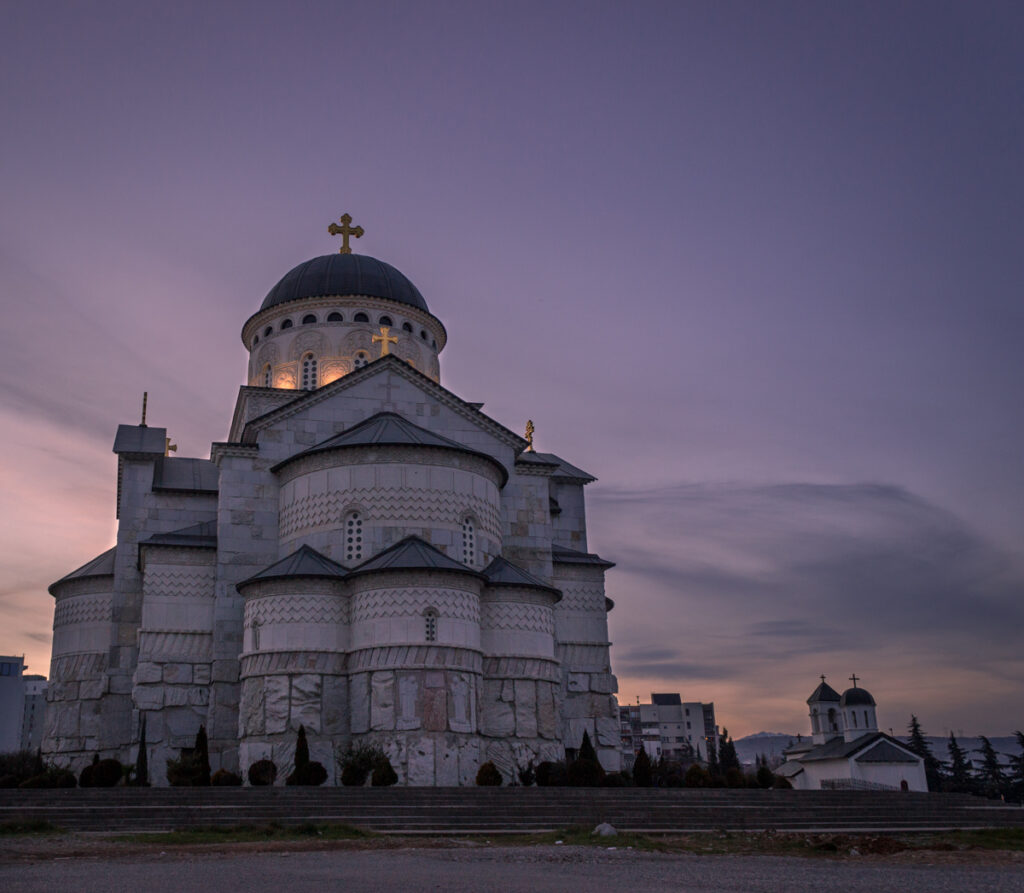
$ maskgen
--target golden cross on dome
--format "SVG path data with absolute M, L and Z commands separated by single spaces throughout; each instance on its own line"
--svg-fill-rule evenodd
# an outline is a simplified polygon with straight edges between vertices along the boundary
M 341 227 L 332 222 L 328 228 L 329 235 L 341 235 L 343 239 L 342 247 L 338 250 L 340 254 L 352 254 L 349 244 L 349 235 L 360 238 L 364 233 L 362 226 L 350 227 L 352 220 L 351 214 L 345 213 L 340 217 Z
M 535 427 L 532 420 L 528 420 L 526 426 L 525 439 L 527 440 L 528 444 L 526 451 L 531 453 L 535 452 L 533 441 L 534 437 Z
M 172 443 L 170 437 L 165 437 L 165 457 L 169 456 L 171 452 L 177 452 L 178 446 Z
M 390 354 L 389 344 L 397 344 L 399 339 L 395 336 L 389 336 L 389 327 L 385 326 L 380 326 L 380 335 L 374 335 L 371 339 L 372 343 L 381 343 L 381 357 Z
M 853 682 L 853 686 L 856 688 L 857 687 L 858 677 L 854 674 L 850 677 L 849 677 L 852 682 Z

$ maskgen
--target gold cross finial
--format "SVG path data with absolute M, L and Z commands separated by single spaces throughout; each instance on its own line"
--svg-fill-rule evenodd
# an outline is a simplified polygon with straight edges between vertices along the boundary
M 527 420 L 525 437 L 528 443 L 526 451 L 531 453 L 535 452 L 533 441 L 534 437 L 535 427 L 532 420 Z
M 385 326 L 380 326 L 380 335 L 374 335 L 371 339 L 372 343 L 381 343 L 381 357 L 390 354 L 389 344 L 397 344 L 399 339 L 395 336 L 389 336 L 389 327 Z
M 140 427 L 147 427 L 146 420 L 147 406 L 148 396 L 148 392 L 144 392 L 143 398 L 142 409 L 142 415 L 141 420 Z
M 855 673 L 849 677 L 852 682 L 853 682 L 853 686 L 856 688 L 857 686 L 858 678 Z
M 826 682 L 826 678 L 825 674 L 821 674 L 821 676 L 820 676 L 822 684 L 823 684 Z
M 360 238 L 364 233 L 362 226 L 350 227 L 352 220 L 351 214 L 345 213 L 340 217 L 341 227 L 332 222 L 328 228 L 328 232 L 332 235 L 341 235 L 343 239 L 342 247 L 338 250 L 340 254 L 352 254 L 349 244 L 349 235 Z
M 165 437 L 165 451 L 164 456 L 169 456 L 170 452 L 177 452 L 178 446 L 172 443 L 170 437 Z

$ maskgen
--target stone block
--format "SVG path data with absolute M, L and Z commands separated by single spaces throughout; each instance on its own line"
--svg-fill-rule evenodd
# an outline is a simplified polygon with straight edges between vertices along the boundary
M 425 737 L 409 743 L 407 762 L 407 784 L 411 786 L 433 786 L 435 777 L 434 756 L 434 743 L 433 739 Z
M 537 735 L 544 738 L 556 738 L 558 733 L 557 714 L 552 683 L 537 682 Z
M 138 664 L 135 673 L 135 680 L 136 684 L 149 684 L 162 682 L 163 678 L 162 671 L 162 667 L 158 664 L 150 662 L 142 662 Z
M 188 706 L 165 708 L 162 712 L 166 725 L 169 743 L 175 747 L 192 747 L 200 725 L 205 723 L 206 719 L 205 712 L 200 712 L 196 708 Z
M 366 733 L 369 729 L 370 717 L 369 674 L 361 673 L 350 677 L 350 687 L 349 692 L 351 733 L 356 734 Z
M 516 698 L 514 707 L 516 731 L 516 736 L 522 738 L 536 738 L 538 733 L 536 693 L 535 683 L 531 680 L 515 680 L 515 690 Z
M 345 734 L 348 730 L 348 680 L 344 677 L 328 676 L 323 678 L 322 709 L 322 730 L 324 734 L 333 735 Z
M 192 680 L 192 665 L 187 663 L 168 663 L 163 666 L 163 681 L 167 683 L 176 684 L 191 684 Z
M 609 694 L 616 690 L 611 674 L 607 673 L 595 673 L 590 675 L 590 690 L 593 692 Z
M 265 696 L 262 676 L 243 680 L 241 687 L 241 696 L 239 708 L 239 728 L 243 736 L 261 735 L 265 733 L 265 720 L 264 716 Z
M 392 730 L 395 726 L 395 677 L 393 671 L 373 672 L 370 681 L 371 695 L 370 726 L 374 730 Z
M 454 673 L 451 677 L 449 696 L 449 724 L 452 731 L 459 732 L 474 732 L 472 704 L 472 679 L 464 674 Z
M 97 699 L 90 702 L 81 704 L 80 713 L 79 734 L 85 737 L 98 739 L 101 733 L 102 713 L 101 705 Z
M 208 687 L 204 686 L 192 686 L 186 689 L 187 698 L 187 702 L 192 705 L 199 706 L 207 706 L 209 703 L 210 692 Z
M 459 770 L 458 747 L 454 743 L 450 744 L 439 741 L 435 741 L 435 786 L 454 787 L 459 785 Z
M 595 720 L 595 727 L 596 737 L 595 746 L 606 747 L 617 747 L 621 741 L 620 723 L 615 719 L 604 717 L 600 717 Z
M 447 727 L 447 701 L 448 693 L 443 689 L 426 689 L 423 693 L 423 710 L 422 725 L 425 730 L 432 731 L 445 731 Z
M 504 680 L 502 684 L 500 698 L 503 701 L 511 703 L 515 701 L 514 682 L 511 680 Z
M 578 749 L 581 745 L 584 733 L 585 732 L 589 735 L 593 744 L 595 736 L 595 732 L 593 720 L 585 719 L 571 719 L 566 721 L 567 728 L 564 743 L 566 748 Z
M 400 730 L 410 730 L 420 728 L 421 724 L 418 705 L 419 685 L 417 675 L 413 673 L 397 674 L 397 695 L 396 728 Z
M 460 745 L 458 751 L 459 767 L 458 765 L 459 784 L 463 786 L 470 786 L 475 784 L 475 779 L 481 762 L 480 755 L 480 742 L 471 740 Z
M 585 673 L 569 673 L 567 687 L 569 692 L 580 693 L 589 691 L 590 687 L 590 675 Z
M 445 673 L 442 671 L 426 671 L 423 685 L 427 688 L 442 688 L 446 687 Z
M 292 677 L 291 700 L 291 713 L 290 718 L 291 728 L 296 729 L 301 725 L 305 726 L 306 732 L 320 734 L 322 707 L 321 701 L 322 679 L 318 674 L 305 674 Z
M 184 706 L 189 703 L 188 696 L 188 688 L 184 686 L 167 686 L 163 687 L 164 703 L 167 706 Z
M 134 687 L 133 696 L 133 700 L 137 709 L 142 710 L 157 710 L 164 706 L 165 700 L 165 694 L 163 685 L 142 685 Z
M 211 681 L 211 668 L 210 664 L 193 664 L 192 677 L 193 684 L 198 685 L 209 685 Z
M 267 676 L 264 683 L 265 702 L 266 734 L 278 734 L 287 730 L 289 717 L 289 680 L 287 676 Z
M 485 695 L 481 707 L 480 725 L 482 734 L 494 737 L 505 737 L 513 734 L 515 729 L 515 716 L 513 704 L 494 697 L 487 690 L 495 683 L 485 682 Z
M 105 678 L 97 678 L 93 679 L 84 680 L 80 683 L 79 690 L 79 698 L 82 700 L 91 700 L 100 698 L 104 692 L 105 682 Z

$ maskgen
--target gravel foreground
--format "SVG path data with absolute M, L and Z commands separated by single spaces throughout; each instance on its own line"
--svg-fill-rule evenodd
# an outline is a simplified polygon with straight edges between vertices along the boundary
M 25 838 L 4 841 L 0 849 L 0 888 L 7 893 L 50 893 L 55 890 L 167 893 L 197 889 L 209 893 L 243 890 L 247 893 L 278 893 L 282 890 L 367 891 L 508 891 L 512 893 L 566 893 L 570 891 L 742 891 L 750 893 L 836 889 L 849 893 L 887 891 L 941 893 L 966 890 L 975 893 L 1024 891 L 1024 853 L 957 854 L 945 853 L 828 858 L 648 853 L 613 846 L 497 846 L 446 840 L 366 845 L 327 845 L 299 848 L 281 843 L 169 848 L 123 845 L 77 835 L 45 841 Z

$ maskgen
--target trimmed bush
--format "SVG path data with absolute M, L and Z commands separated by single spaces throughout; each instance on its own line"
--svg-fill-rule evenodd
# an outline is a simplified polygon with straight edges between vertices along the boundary
M 374 767 L 371 776 L 371 785 L 375 787 L 382 786 L 390 786 L 396 784 L 398 780 L 398 776 L 387 757 L 383 756 Z
M 532 762 L 525 767 L 520 767 L 517 772 L 517 774 L 520 784 L 525 787 L 532 786 L 536 781 L 536 774 Z
M 120 762 L 115 759 L 110 758 L 100 760 L 94 764 L 92 778 L 93 786 L 98 787 L 112 787 L 117 785 L 122 780 L 124 773 L 124 768 Z
M 370 770 L 365 767 L 353 764 L 343 766 L 341 774 L 341 782 L 343 786 L 364 786 L 366 782 Z
M 536 771 L 536 781 L 538 786 L 566 786 L 568 782 L 567 770 L 564 764 L 560 762 L 544 761 L 539 764 Z
M 278 770 L 276 764 L 271 760 L 265 758 L 254 763 L 249 767 L 248 774 L 248 779 L 251 786 L 269 786 L 273 785 L 276 779 Z
M 243 782 L 242 778 L 237 774 L 222 768 L 213 773 L 211 777 L 211 786 L 241 786 Z
M 22 789 L 45 788 L 74 788 L 78 784 L 73 772 L 67 769 L 49 767 L 42 773 L 29 778 L 19 784 L 18 787 Z
M 296 768 L 286 779 L 286 785 L 293 786 L 320 786 L 327 780 L 328 774 L 326 768 L 318 761 L 308 761 L 300 768 Z
M 341 783 L 345 786 L 363 786 L 376 768 L 380 765 L 386 764 L 391 766 L 388 756 L 382 749 L 373 746 L 365 745 L 350 750 L 338 758 L 338 762 L 341 769 Z
M 78 786 L 84 788 L 96 786 L 94 778 L 96 766 L 100 763 L 99 753 L 95 753 L 91 763 L 82 769 L 78 779 Z
M 488 761 L 480 765 L 476 778 L 476 786 L 501 786 L 504 781 L 500 772 L 492 761 Z

